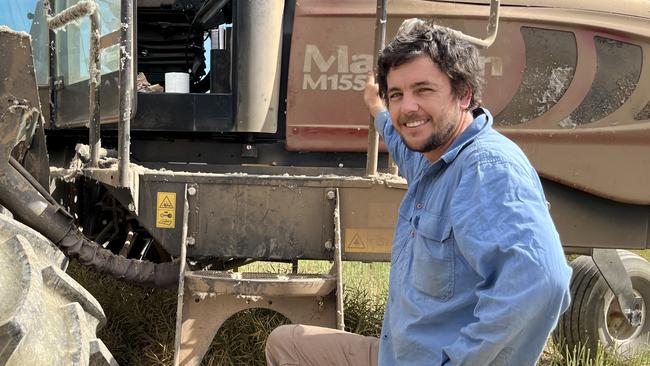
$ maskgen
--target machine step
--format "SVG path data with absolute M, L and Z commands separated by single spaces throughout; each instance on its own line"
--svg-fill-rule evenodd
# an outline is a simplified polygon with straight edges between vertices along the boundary
M 187 271 L 185 277 L 185 285 L 187 290 L 194 294 L 209 294 L 243 296 L 256 296 L 315 297 L 324 297 L 336 289 L 336 276 L 328 274 L 297 274 L 291 273 L 283 274 L 244 272 L 204 271 Z

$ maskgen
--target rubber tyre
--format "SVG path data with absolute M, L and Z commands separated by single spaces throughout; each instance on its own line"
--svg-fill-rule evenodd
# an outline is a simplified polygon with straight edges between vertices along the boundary
M 105 323 L 106 318 L 100 305 L 95 298 L 74 280 L 64 272 L 68 262 L 65 256 L 49 241 L 40 234 L 5 215 L 0 215 L 0 365 L 118 365 L 101 340 L 96 337 L 96 330 Z
M 625 321 L 613 294 L 598 270 L 592 258 L 588 256 L 580 256 L 571 263 L 573 272 L 570 289 L 572 301 L 570 307 L 562 316 L 554 333 L 555 342 L 571 350 L 581 346 L 585 346 L 592 350 L 590 355 L 594 355 L 599 342 L 606 348 L 613 350 L 623 355 L 632 355 L 644 350 L 648 345 L 648 340 L 650 336 L 650 323 L 646 304 L 650 304 L 650 263 L 640 256 L 625 250 L 617 250 L 625 268 L 631 279 L 634 290 L 644 300 L 641 325 L 637 327 L 632 327 Z

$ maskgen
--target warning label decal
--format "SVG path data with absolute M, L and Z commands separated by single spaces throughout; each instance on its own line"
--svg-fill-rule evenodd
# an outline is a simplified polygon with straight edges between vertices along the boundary
M 367 249 L 367 247 L 363 240 L 361 238 L 358 233 L 355 233 L 352 237 L 348 244 L 347 242 L 346 249 L 348 250 L 352 249 L 353 250 L 360 250 Z
M 170 228 L 175 228 L 176 194 L 175 192 L 157 192 L 156 209 L 156 227 L 169 229 Z
M 378 228 L 374 229 L 373 228 L 355 229 L 350 228 L 345 229 L 344 250 L 345 252 L 356 253 L 390 253 L 392 247 L 393 229 Z

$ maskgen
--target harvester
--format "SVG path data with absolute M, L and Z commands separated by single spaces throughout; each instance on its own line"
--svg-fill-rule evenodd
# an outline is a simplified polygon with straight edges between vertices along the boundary
M 406 187 L 378 139 L 361 98 L 369 72 L 385 37 L 392 37 L 403 20 L 414 17 L 428 18 L 457 30 L 481 49 L 485 106 L 492 112 L 497 129 L 520 145 L 541 176 L 551 212 L 567 254 L 573 254 L 572 307 L 561 318 L 554 335 L 568 345 L 611 346 L 624 353 L 646 348 L 650 329 L 646 300 L 650 301 L 650 263 L 629 251 L 650 247 L 650 63 L 650 5 L 647 1 L 453 0 L 335 0 L 10 0 L 0 3 L 0 116 L 0 205 L 0 298 L 0 364 L 116 364 L 95 331 L 106 319 L 100 304 L 65 272 L 69 258 L 104 273 L 145 286 L 178 288 L 176 364 L 198 365 L 223 321 L 241 310 L 261 307 L 278 311 L 294 322 L 343 328 L 341 267 L 345 261 L 389 261 L 397 208 Z M 293 262 L 293 273 L 282 275 L 231 271 L 253 261 Z M 332 260 L 332 271 L 306 275 L 297 271 L 300 259 Z

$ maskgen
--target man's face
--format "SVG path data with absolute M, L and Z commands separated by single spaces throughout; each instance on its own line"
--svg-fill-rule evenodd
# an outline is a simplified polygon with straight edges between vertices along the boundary
M 428 56 L 420 56 L 389 70 L 387 77 L 387 89 L 388 107 L 394 127 L 408 148 L 415 151 L 426 153 L 434 150 L 446 143 L 453 134 L 461 119 L 461 113 L 466 109 L 469 102 L 469 97 L 459 100 L 452 93 L 450 80 Z

